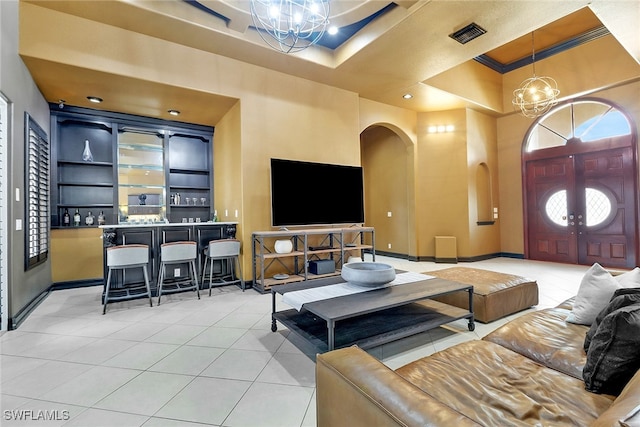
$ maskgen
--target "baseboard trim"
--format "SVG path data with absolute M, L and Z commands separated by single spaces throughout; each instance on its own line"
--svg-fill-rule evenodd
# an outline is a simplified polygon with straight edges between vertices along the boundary
M 396 254 L 392 255 L 385 252 L 376 251 L 376 254 L 387 256 L 391 256 L 404 259 L 415 262 L 424 262 L 447 263 L 474 262 L 501 257 L 519 259 L 525 259 L 524 254 L 502 252 L 480 255 L 472 257 L 460 257 L 451 259 L 441 258 L 437 259 L 433 256 L 411 256 L 403 254 Z
M 16 330 L 19 326 L 35 309 L 50 293 L 52 290 L 52 285 L 47 288 L 35 297 L 26 305 L 14 316 L 8 318 L 8 326 L 10 330 Z
M 78 288 L 96 286 L 104 286 L 104 278 L 95 278 L 93 279 L 87 279 L 71 281 L 60 282 L 56 282 L 52 284 L 51 289 L 56 290 L 73 289 Z
M 396 253 L 392 252 L 380 251 L 376 250 L 376 255 L 386 256 L 388 257 L 404 259 L 408 259 L 408 256 L 405 254 Z

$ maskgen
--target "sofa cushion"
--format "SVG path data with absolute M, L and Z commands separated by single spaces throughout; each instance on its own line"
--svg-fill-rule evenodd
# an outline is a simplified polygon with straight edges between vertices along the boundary
M 340 426 L 357 427 L 418 426 L 422 427 L 435 426 L 481 427 L 476 423 L 425 393 L 412 384 L 400 377 L 392 370 L 360 348 L 353 346 L 316 355 L 316 379 L 317 391 L 316 399 L 318 427 L 336 427 Z
M 575 300 L 573 308 L 567 319 L 568 322 L 586 325 L 591 325 L 599 313 L 605 308 L 616 289 L 632 287 L 638 286 L 638 280 L 640 280 L 640 269 L 635 269 L 615 277 L 596 262 L 585 274 L 582 279 Z
M 583 371 L 583 375 L 586 389 L 596 393 L 619 394 L 640 367 L 640 321 L 640 304 L 632 304 L 618 309 L 606 315 L 601 322 L 591 340 L 587 354 L 587 359 Z
M 640 303 L 640 288 L 626 288 L 616 290 L 609 303 L 598 315 L 592 324 L 586 335 L 584 343 L 584 350 L 588 351 L 590 343 L 604 317 L 618 309 L 633 304 Z
M 397 369 L 398 374 L 433 397 L 478 423 L 487 426 L 509 425 L 588 426 L 610 406 L 613 400 L 612 396 L 592 394 L 585 390 L 582 381 L 541 365 L 519 354 L 491 342 L 475 340 L 460 344 L 416 361 Z
M 586 361 L 586 354 L 583 349 L 584 337 L 587 330 L 587 326 L 569 323 L 565 320 L 569 311 L 561 308 L 550 308 L 525 314 L 513 320 L 484 337 L 483 340 L 493 342 L 518 353 L 547 367 L 557 370 L 578 379 L 582 379 L 582 369 Z

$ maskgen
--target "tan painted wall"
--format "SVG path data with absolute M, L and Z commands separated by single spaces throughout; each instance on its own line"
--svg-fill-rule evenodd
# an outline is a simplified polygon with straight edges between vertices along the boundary
M 462 109 L 443 112 L 425 113 L 418 114 L 418 127 L 421 131 L 418 135 L 416 170 L 416 215 L 419 232 L 417 236 L 418 254 L 423 257 L 433 257 L 435 253 L 434 237 L 438 235 L 453 236 L 457 237 L 458 256 L 469 254 L 468 216 L 467 181 L 467 158 L 466 111 Z M 429 125 L 453 124 L 456 131 L 448 133 L 427 133 Z
M 102 230 L 95 228 L 79 228 L 75 229 L 55 229 L 51 231 L 51 249 L 52 279 L 54 283 L 87 279 L 97 279 L 103 277 L 103 259 Z
M 492 207 L 499 207 L 499 186 L 497 146 L 497 133 L 496 122 L 493 117 L 471 110 L 467 110 L 467 136 L 468 198 L 469 212 L 468 210 L 469 251 L 468 256 L 474 257 L 493 254 L 500 252 L 500 238 L 499 217 L 493 225 L 478 225 L 477 198 L 477 168 L 482 162 L 488 166 L 491 183 L 491 193 Z
M 8 239 L 8 248 L 1 248 L 8 253 L 8 312 L 1 315 L 13 318 L 28 304 L 51 285 L 51 264 L 50 260 L 27 271 L 24 270 L 25 236 L 24 226 L 26 222 L 24 196 L 25 192 L 24 161 L 26 143 L 24 138 L 25 112 L 29 113 L 38 124 L 49 134 L 48 129 L 49 113 L 46 101 L 38 89 L 24 64 L 18 55 L 19 19 L 19 3 L 14 1 L 0 1 L 0 91 L 9 103 L 9 111 L 8 136 L 10 143 L 6 145 L 8 160 L 7 184 L 9 191 L 5 200 L 8 210 L 8 222 L 4 225 Z M 23 229 L 18 231 L 14 225 L 18 219 L 22 221 Z M 18 188 L 22 196 L 19 201 L 13 196 Z
M 449 93 L 457 95 L 465 99 L 471 99 L 479 105 L 495 111 L 502 111 L 503 103 L 503 80 L 501 74 L 475 61 L 468 61 L 429 79 L 424 83 Z
M 46 42 L 21 39 L 21 52 L 28 56 L 49 59 L 79 67 L 91 66 L 109 73 L 185 87 L 213 94 L 221 94 L 239 99 L 240 103 L 222 121 L 214 136 L 214 163 L 224 169 L 221 175 L 216 171 L 216 186 L 230 180 L 239 184 L 223 189 L 217 196 L 215 203 L 219 213 L 227 209 L 232 217 L 223 219 L 238 220 L 244 249 L 251 248 L 250 231 L 270 230 L 269 159 L 275 157 L 353 165 L 360 165 L 358 106 L 357 94 L 168 42 L 144 35 L 26 4 L 23 7 L 36 8 L 37 12 L 29 15 L 33 20 L 22 24 L 44 29 L 51 22 L 56 22 L 59 28 L 76 26 L 87 38 L 75 38 L 64 32 L 53 32 Z M 245 256 L 243 260 L 244 271 L 249 271 L 252 262 Z M 292 203 L 303 203 L 304 199 L 292 193 Z M 218 160 L 217 156 L 230 161 L 231 166 Z M 186 68 L 183 64 L 199 64 Z M 115 49 L 126 45 L 128 50 Z M 163 52 L 162 58 L 158 57 L 157 52 Z M 218 143 L 223 151 L 218 154 Z M 218 128 L 219 123 L 210 123 Z
M 517 114 L 513 114 L 497 120 L 498 136 L 497 140 L 498 162 L 499 167 L 498 174 L 500 178 L 499 190 L 500 206 L 500 245 L 502 252 L 517 254 L 524 254 L 523 208 L 521 162 L 522 146 L 525 134 L 534 121 Z M 640 81 L 627 84 L 611 89 L 593 93 L 591 96 L 602 98 L 619 104 L 621 108 L 629 114 L 637 127 L 640 123 Z
M 638 78 L 640 74 L 640 64 L 627 54 L 613 36 L 608 35 L 564 52 L 540 61 L 536 61 L 536 76 L 551 76 L 557 81 L 561 99 L 583 95 L 594 90 Z M 532 76 L 533 71 L 532 67 L 523 67 L 503 75 L 503 100 L 505 112 L 513 111 L 512 102 L 512 90 L 518 87 L 523 80 Z
M 63 31 L 52 32 L 45 40 L 20 40 L 24 54 L 80 67 L 90 66 L 109 73 L 189 88 L 204 93 L 228 96 L 240 100 L 216 126 L 214 149 L 216 206 L 222 219 L 234 220 L 238 209 L 239 235 L 243 240 L 245 278 L 250 277 L 251 231 L 270 230 L 269 159 L 273 157 L 351 165 L 361 165 L 360 133 L 375 124 L 394 131 L 406 149 L 408 255 L 422 257 L 434 257 L 434 235 L 455 235 L 458 239 L 458 256 L 469 257 L 495 252 L 498 247 L 502 252 L 522 253 L 522 193 L 520 175 L 520 145 L 531 120 L 514 114 L 495 120 L 489 116 L 463 109 L 439 112 L 418 113 L 358 98 L 357 94 L 128 31 L 40 8 L 40 13 L 30 14 L 34 21 L 25 23 L 36 31 L 55 21 L 59 28 L 76 25 L 87 38 L 75 38 Z M 538 67 L 539 74 L 553 70 L 565 96 L 609 83 L 639 77 L 638 65 L 619 48 L 612 50 L 613 38 L 602 38 L 576 50 L 569 59 L 562 55 L 550 58 Z M 473 195 L 475 167 L 479 160 L 486 162 L 495 174 L 500 212 L 499 231 L 494 226 L 474 227 L 475 208 Z M 638 89 L 636 83 L 602 93 L 630 108 L 638 120 Z M 482 94 L 497 84 L 490 75 L 475 78 L 471 95 L 490 105 L 496 104 L 495 94 Z M 503 109 L 510 111 L 511 89 L 531 74 L 525 68 L 503 76 Z M 449 134 L 429 134 L 426 129 L 433 124 L 455 124 L 456 131 Z M 292 205 L 304 202 L 304 197 L 292 194 Z M 126 51 L 113 46 L 127 46 Z M 223 216 L 225 208 L 231 215 Z
M 587 95 L 601 97 L 620 104 L 625 110 L 631 114 L 636 123 L 640 123 L 639 83 L 632 83 L 640 77 L 640 65 L 623 50 L 612 36 L 605 36 L 559 55 L 553 56 L 542 61 L 536 62 L 536 75 L 550 75 L 556 79 L 559 86 L 561 99 Z M 500 246 L 503 253 L 524 254 L 523 206 L 521 162 L 522 146 L 525 135 L 534 121 L 516 113 L 497 119 L 497 137 L 500 213 Z M 532 67 L 524 67 L 503 76 L 505 88 L 516 87 L 526 78 L 531 77 Z M 629 81 L 629 84 L 621 84 L 617 88 L 598 92 L 595 88 L 603 87 L 622 81 Z M 505 111 L 511 110 L 511 94 L 505 90 L 503 102 Z

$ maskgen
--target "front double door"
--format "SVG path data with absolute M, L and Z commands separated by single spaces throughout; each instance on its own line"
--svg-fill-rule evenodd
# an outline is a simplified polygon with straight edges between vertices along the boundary
M 606 267 L 631 268 L 636 265 L 636 252 L 638 235 L 637 224 L 637 181 L 635 161 L 632 146 L 558 155 L 551 150 L 552 156 L 532 159 L 525 162 L 526 180 L 525 206 L 526 210 L 527 256 L 531 259 L 587 265 L 597 262 Z

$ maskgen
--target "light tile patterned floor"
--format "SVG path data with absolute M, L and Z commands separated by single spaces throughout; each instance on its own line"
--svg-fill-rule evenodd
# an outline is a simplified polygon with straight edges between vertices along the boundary
M 7 332 L 0 336 L 0 406 L 2 410 L 1 426 L 101 426 L 112 427 L 219 426 L 282 427 L 315 426 L 315 394 L 314 361 L 304 353 L 305 346 L 281 325 L 276 333 L 270 331 L 271 297 L 251 290 L 244 292 L 235 287 L 217 288 L 210 298 L 205 292 L 199 301 L 192 292 L 163 297 L 162 305 L 150 308 L 145 300 L 109 304 L 106 316 L 101 315 L 100 288 L 94 287 L 52 292 L 16 331 Z M 541 302 L 535 309 L 554 306 L 575 294 L 587 267 L 502 258 L 458 265 L 526 276 L 538 281 Z M 517 315 L 488 324 L 477 323 L 475 331 L 469 333 L 465 320 L 373 349 L 369 351 L 393 369 L 463 341 L 478 339 Z M 453 265 L 410 261 L 378 256 L 377 261 L 387 262 L 400 269 L 418 272 L 447 268 Z M 29 418 L 22 421 L 14 420 L 19 415 Z

